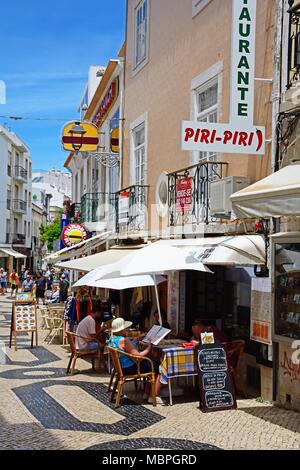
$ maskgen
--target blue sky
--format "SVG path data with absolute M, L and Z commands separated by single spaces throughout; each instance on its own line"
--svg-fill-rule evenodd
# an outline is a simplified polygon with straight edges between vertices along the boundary
M 15 0 L 1 2 L 0 11 L 1 20 L 0 39 L 0 79 L 6 82 L 6 105 L 0 105 L 0 115 L 6 115 L 70 119 L 78 119 L 77 107 L 87 80 L 88 66 L 93 65 L 106 65 L 110 58 L 115 58 L 123 42 L 125 33 L 125 22 L 126 0 L 53 0 L 49 2 L 38 0 Z M 67 155 L 61 148 L 60 139 L 61 129 L 64 123 L 57 121 L 14 121 L 0 118 L 0 124 L 5 123 L 29 145 L 33 160 L 33 168 L 48 169 L 52 167 L 61 168 Z

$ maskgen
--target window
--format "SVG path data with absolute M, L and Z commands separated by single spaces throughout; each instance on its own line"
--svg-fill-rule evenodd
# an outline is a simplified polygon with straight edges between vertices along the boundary
M 31 233 L 31 224 L 32 223 L 28 222 L 28 239 L 30 237 Z
M 136 68 L 143 63 L 147 59 L 148 51 L 148 0 L 142 0 L 139 4 L 135 10 L 135 28 L 134 61 L 134 68 Z
M 145 150 L 145 124 L 142 125 L 135 129 L 133 138 L 134 142 L 134 153 L 135 181 L 135 185 L 146 185 L 146 173 Z
M 27 221 L 24 221 L 24 235 L 26 238 L 27 232 Z
M 197 121 L 201 122 L 205 122 L 214 123 L 218 122 L 218 84 L 217 79 L 214 79 L 209 82 L 195 90 L 195 117 Z M 217 153 L 213 152 L 199 152 L 199 161 L 217 161 Z
M 275 273 L 276 271 L 275 308 L 275 334 L 277 335 L 299 340 L 300 338 L 300 243 L 286 243 L 284 244 L 276 244 L 275 258 L 276 266 Z
M 31 206 L 31 192 L 29 192 L 28 205 L 29 209 Z

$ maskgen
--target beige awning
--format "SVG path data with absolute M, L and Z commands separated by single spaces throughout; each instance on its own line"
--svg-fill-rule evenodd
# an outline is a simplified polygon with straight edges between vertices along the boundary
M 246 218 L 266 218 L 286 216 L 300 216 L 300 165 L 289 165 L 252 185 L 232 195 L 231 198 L 233 210 L 236 217 L 241 219 Z
M 88 250 L 93 249 L 102 244 L 104 244 L 111 234 L 111 232 L 103 232 L 103 233 L 96 235 L 73 246 L 64 248 L 44 258 L 43 261 L 50 263 L 61 262 L 65 260 L 73 257 L 78 256 Z
M 259 235 L 240 235 L 236 236 L 230 236 L 212 237 L 192 239 L 183 239 L 164 240 L 157 243 L 170 245 L 181 248 L 185 251 L 186 255 L 197 259 L 205 265 L 240 266 L 246 266 L 261 265 L 265 264 L 265 242 L 263 237 Z
M 19 252 L 18 252 L 11 248 L 0 248 L 0 256 L 2 252 L 5 256 L 10 256 L 15 258 L 18 259 L 24 259 L 27 257 Z
M 84 257 L 77 259 L 64 262 L 58 262 L 54 265 L 60 268 L 72 270 L 82 272 L 88 272 L 99 267 L 114 263 L 120 260 L 120 259 L 133 252 L 134 249 L 138 249 L 143 247 L 144 245 L 139 246 L 128 248 L 122 248 L 118 247 L 89 256 Z

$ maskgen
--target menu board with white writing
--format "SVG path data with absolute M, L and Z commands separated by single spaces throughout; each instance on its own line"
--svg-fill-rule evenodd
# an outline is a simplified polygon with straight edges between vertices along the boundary
M 198 362 L 200 397 L 200 407 L 203 412 L 208 412 L 235 409 L 237 405 L 236 404 L 235 392 L 231 374 L 229 370 L 226 352 L 222 346 L 216 343 L 212 344 L 202 345 L 198 351 Z

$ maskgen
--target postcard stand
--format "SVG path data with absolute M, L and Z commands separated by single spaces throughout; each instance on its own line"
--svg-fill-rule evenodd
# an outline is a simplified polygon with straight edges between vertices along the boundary
M 12 348 L 12 340 L 14 337 L 14 342 L 15 350 L 17 350 L 17 333 L 31 333 L 31 348 L 33 348 L 33 344 L 34 334 L 35 332 L 36 346 L 37 349 L 38 345 L 37 318 L 36 304 L 34 300 L 17 300 L 13 302 L 12 308 L 12 312 L 10 334 L 10 340 L 9 347 Z

